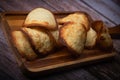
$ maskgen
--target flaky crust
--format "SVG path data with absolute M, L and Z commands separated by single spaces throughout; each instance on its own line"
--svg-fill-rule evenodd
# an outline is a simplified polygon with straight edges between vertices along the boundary
M 29 42 L 24 34 L 20 31 L 12 31 L 11 35 L 12 33 L 12 40 L 14 44 L 14 45 L 17 49 L 19 53 L 20 53 L 22 57 L 24 57 L 28 60 L 33 60 L 37 58 L 37 56 L 35 52 L 33 50 Z
M 54 46 L 53 39 L 52 40 L 51 35 L 46 32 L 47 31 L 39 28 L 31 28 L 33 29 L 29 28 L 22 28 L 22 30 L 29 38 L 32 45 L 34 49 L 38 54 L 38 55 L 42 57 L 48 55 L 48 53 L 49 53 L 53 50 Z
M 46 9 L 42 8 L 37 8 L 33 10 L 32 10 L 27 16 L 24 22 L 23 26 L 26 27 L 32 27 L 37 26 L 48 29 L 52 30 L 56 30 L 58 27 L 56 19 L 53 13 L 50 11 Z
M 63 45 L 60 43 L 59 38 L 59 29 L 64 25 L 58 25 L 58 29 L 56 30 L 50 30 L 51 35 L 52 35 L 53 40 L 54 38 L 54 43 L 56 44 L 55 47 L 57 48 L 61 48 Z
M 92 27 L 97 33 L 97 37 L 96 46 L 97 46 L 101 49 L 105 51 L 111 51 L 113 48 L 113 42 L 107 28 L 103 22 L 101 21 L 95 21 L 92 23 Z
M 87 13 L 83 12 L 76 12 L 72 14 L 69 14 L 68 16 L 61 18 L 57 20 L 59 24 L 62 24 L 70 22 L 80 23 L 84 25 L 87 31 L 89 30 L 91 25 L 92 19 Z
M 62 44 L 68 48 L 69 51 L 70 49 L 71 53 L 73 53 L 74 56 L 78 55 L 77 56 L 81 54 L 84 48 L 84 46 L 86 38 L 86 33 L 87 33 L 83 25 L 81 24 L 77 24 L 76 26 L 76 23 L 72 22 L 74 23 L 71 22 L 67 23 L 65 25 L 64 24 L 62 28 L 61 26 L 59 33 L 60 31 L 60 35 L 59 39 L 61 43 Z
M 97 38 L 97 32 L 95 31 L 91 28 L 90 29 L 87 33 L 86 41 L 85 44 L 85 48 L 89 49 L 93 49 L 95 47 Z

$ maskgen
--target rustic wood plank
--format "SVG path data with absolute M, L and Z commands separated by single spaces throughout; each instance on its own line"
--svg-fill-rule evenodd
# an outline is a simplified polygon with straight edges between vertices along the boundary
M 39 7 L 43 7 L 49 9 L 53 11 L 71 11 L 80 10 L 85 11 L 93 15 L 94 15 L 97 19 L 99 15 L 100 16 L 102 20 L 109 24 L 107 25 L 114 26 L 116 24 L 108 20 L 103 16 L 97 12 L 93 9 L 92 9 L 87 5 L 78 0 L 72 1 L 74 0 L 56 0 L 52 1 L 48 0 L 49 1 L 41 0 L 42 1 L 36 0 L 26 0 L 22 1 L 14 0 L 3 0 L 1 1 L 0 2 L 0 11 L 19 11 L 29 11 L 33 9 L 34 8 Z M 65 72 L 60 74 L 56 74 L 44 77 L 44 78 L 39 77 L 39 78 L 35 80 L 62 80 L 60 79 L 65 80 L 98 80 L 100 76 L 102 80 L 103 79 L 105 78 L 106 80 L 117 79 L 119 80 L 120 77 L 119 63 L 111 63 L 111 61 L 108 65 L 107 63 L 101 64 L 95 64 L 84 69 L 84 68 L 73 69 L 72 71 Z M 4 78 L 4 80 L 8 79 L 9 80 L 14 80 L 12 79 L 19 80 L 26 80 L 29 79 L 25 77 L 20 70 L 18 66 L 14 57 L 14 55 L 12 55 L 12 51 L 11 51 L 3 34 L 3 32 L 0 25 L 0 76 L 1 74 L 0 79 L 3 78 Z M 120 41 L 118 40 L 116 41 L 115 39 L 114 44 L 119 54 L 120 48 Z M 109 73 L 105 73 L 105 74 L 100 71 L 103 71 L 104 69 L 108 71 Z M 95 73 L 99 74 L 97 76 L 90 73 Z M 115 62 L 119 60 L 120 60 L 119 56 L 118 58 Z M 7 78 L 6 76 L 7 76 L 12 76 Z M 108 75 L 109 74 L 110 72 L 111 76 Z M 100 69 L 103 68 L 102 70 Z M 6 75 L 5 77 L 4 74 Z M 98 65 L 100 66 L 97 66 Z M 109 68 L 110 67 L 112 68 Z M 106 76 L 107 75 L 107 78 Z M 112 76 L 114 77 L 111 77 Z
M 7 42 L 3 34 L 3 31 L 0 31 L 1 32 L 0 35 L 0 41 L 1 39 L 0 47 L 0 51 L 2 55 L 4 52 L 4 56 L 0 56 L 3 57 L 1 61 L 3 61 L 3 63 L 0 64 L 4 66 L 1 66 L 1 67 L 4 72 L 7 72 L 5 73 L 13 78 L 9 78 L 9 79 L 22 80 L 26 80 L 26 78 L 22 73 L 19 68 L 17 64 L 16 63 L 16 59 L 15 61 L 14 55 L 10 55 L 12 54 L 12 50 L 11 52 L 10 48 L 6 42 Z M 55 11 L 59 11 L 60 10 L 58 7 L 58 9 L 54 9 L 47 4 L 47 6 L 43 6 L 47 3 L 44 3 L 44 1 L 37 4 L 35 4 L 39 1 L 37 1 L 33 3 L 32 2 L 31 0 L 29 4 L 27 1 L 28 0 L 24 0 L 26 1 L 23 3 L 23 6 L 22 3 L 22 2 L 16 2 L 18 1 L 13 2 L 10 0 L 7 1 L 9 2 L 4 2 L 4 1 L 0 3 L 2 5 L 0 5 L 2 8 L 2 10 L 7 11 L 22 11 L 20 10 L 25 11 L 29 11 L 34 8 L 39 6 L 40 4 L 41 6 L 42 7 L 47 8 L 54 11 L 55 10 Z M 58 74 L 55 78 L 54 74 L 53 76 L 50 76 L 52 80 L 55 79 L 53 80 L 58 80 L 59 78 L 59 76 L 63 79 L 65 80 L 69 78 L 69 76 L 64 78 L 64 76 L 60 74 L 60 75 Z M 83 78 L 86 77 L 90 79 L 91 77 L 91 80 L 93 79 L 93 76 L 88 73 L 84 70 L 83 71 L 86 72 L 86 76 L 83 76 Z M 43 80 L 51 80 L 50 79 L 49 77 L 46 79 L 47 78 L 43 78 Z M 8 65 L 9 64 L 12 66 L 7 67 Z M 73 76 L 74 78 L 78 78 L 78 77 Z M 73 74 L 70 74 L 71 78 Z M 7 63 L 7 65 L 5 64 L 4 63 L 4 62 Z M 42 79 L 40 78 L 39 78 L 40 80 Z M 4 48 L 1 47 L 3 46 Z M 66 74 L 65 72 L 64 75 Z M 22 6 L 22 8 L 20 7 Z M 2 30 L 1 28 L 0 30 Z M 84 72 L 80 72 L 82 73 Z M 84 78 L 83 80 L 85 80 Z M 7 6 L 4 6 L 5 5 Z M 9 50 L 6 50 L 7 49 Z M 9 61 L 11 62 L 8 62 Z M 80 76 L 79 78 L 80 79 Z
M 69 71 L 56 74 L 54 74 L 54 76 L 49 75 L 49 76 L 45 78 L 40 78 L 42 79 L 38 78 L 35 80 L 98 80 L 98 79 L 90 74 L 90 73 L 83 69 L 75 69 L 70 71 Z
M 94 77 L 95 76 L 90 75 L 92 76 L 88 76 L 91 74 L 89 72 L 88 74 L 86 71 L 83 71 L 87 73 L 85 73 L 86 75 L 82 77 L 86 77 L 92 80 Z M 71 75 L 71 78 L 70 79 L 75 79 L 73 78 L 80 79 L 79 77 L 75 76 L 71 73 L 69 75 Z M 69 79 L 69 76 L 67 77 L 66 75 L 66 77 L 63 75 L 60 76 L 63 77 L 64 80 Z M 55 76 L 59 76 L 55 74 L 53 74 L 52 76 L 53 80 Z M 16 75 L 14 74 L 8 74 L 11 76 Z M 68 73 L 64 72 L 65 75 Z M 19 77 L 21 75 L 19 74 L 20 75 L 16 77 L 18 77 L 20 79 Z M 12 63 L 14 65 L 18 65 L 13 63 Z M 13 72 L 13 73 L 17 71 L 16 70 L 14 71 Z M 8 48 L 10 46 L 6 47 L 8 46 L 5 47 Z M 7 51 L 4 49 L 3 49 L 3 50 Z M 9 53 L 12 54 L 12 53 L 13 52 Z M 16 69 L 15 66 L 14 69 Z M 11 61 L 9 58 L 8 59 Z M 82 73 L 84 72 L 79 72 Z M 16 61 L 15 59 L 14 61 Z M 49 78 L 47 79 L 49 80 Z M 2 32 L 2 31 L 1 30 L 1 32 Z M 4 41 L 4 38 L 3 39 Z M 6 42 L 6 41 L 5 40 L 5 42 Z M 0 45 L 0 47 L 1 47 L 1 46 Z M 7 54 L 6 53 L 6 55 L 7 55 Z M 13 59 L 12 58 L 12 60 L 13 60 Z M 7 63 L 8 63 L 8 62 L 7 61 Z M 9 69 L 9 68 L 8 67 L 8 69 Z M 4 69 L 3 68 L 3 70 L 4 70 Z M 5 72 L 6 72 L 6 71 L 5 70 Z M 18 75 L 18 72 L 17 74 Z M 77 75 L 77 74 L 76 73 L 76 75 Z M 73 75 L 73 76 L 72 77 L 72 75 Z M 64 77 L 65 77 L 65 78 L 64 79 Z M 16 78 L 15 77 L 15 79 L 16 79 Z M 44 77 L 44 79 L 45 79 L 45 78 Z M 56 80 L 57 80 L 57 79 L 56 78 Z M 83 80 L 84 80 L 84 79 L 83 78 Z M 96 79 L 95 78 L 95 80 L 96 80 Z
M 41 7 L 52 10 L 53 11 L 55 11 L 55 9 L 42 1 L 36 0 L 37 1 L 28 0 L 30 1 L 26 0 L 22 1 L 14 0 L 15 1 L 11 0 L 4 0 L 0 2 L 0 6 L 2 10 L 7 11 L 30 11 L 35 8 L 40 7 Z M 16 7 L 16 8 L 15 9 L 15 7 Z
M 5 1 L 1 1 L 0 5 L 1 3 L 0 7 L 6 11 L 29 11 L 37 7 L 41 7 L 49 9 L 52 11 L 80 11 L 78 10 L 84 11 L 91 15 L 92 16 L 94 20 L 98 19 L 102 20 L 108 24 L 108 26 L 114 26 L 115 24 L 105 18 L 99 14 L 95 11 L 90 8 L 80 1 L 76 0 L 74 0 L 74 4 L 72 0 L 67 1 L 65 0 L 57 0 L 59 1 L 55 0 L 43 0 L 40 2 L 36 0 L 37 1 L 32 2 L 32 0 L 29 0 L 29 4 L 27 1 L 28 0 L 24 0 L 24 4 L 21 0 L 21 3 L 19 0 L 19 2 L 16 0 L 14 2 L 10 0 L 7 1 L 9 2 Z M 17 6 L 17 8 L 14 8 L 14 6 Z M 5 5 L 7 6 L 4 6 Z M 63 5 L 65 6 L 62 6 Z
M 95 11 L 87 6 L 87 5 L 80 1 L 76 0 L 74 0 L 74 3 L 72 0 L 66 1 L 68 0 L 58 0 L 60 1 L 52 0 L 46 0 L 48 1 L 44 0 L 42 1 L 44 1 L 51 6 L 57 9 L 59 9 L 59 11 L 83 11 L 87 13 L 91 16 L 93 16 L 91 17 L 95 20 L 103 20 L 107 25 L 111 27 L 111 26 L 115 26 L 115 24 L 116 23 L 112 22 L 104 17 L 100 14 Z M 53 5 L 54 1 L 56 4 Z M 56 7 L 60 6 L 59 7 L 59 8 Z M 63 5 L 65 6 L 62 6 Z
M 114 61 L 110 61 L 103 63 L 103 62 L 98 64 L 98 62 L 96 66 L 92 65 L 88 66 L 90 67 L 85 67 L 85 71 L 86 70 L 97 77 L 101 80 L 119 80 L 120 78 L 120 67 L 119 69 L 120 65 L 117 64 L 119 63 L 117 63 L 113 60 Z M 114 66 L 113 67 L 113 65 L 114 65 Z
M 83 2 L 93 9 L 100 14 L 104 15 L 104 16 L 113 22 L 118 25 L 119 23 L 120 25 L 120 7 L 114 3 L 110 0 L 80 0 Z M 112 5 L 112 6 L 111 7 L 111 5 Z
M 8 80 L 12 79 L 11 80 L 13 79 L 18 80 L 25 80 L 26 79 L 27 80 L 27 78 L 24 77 L 26 76 L 23 76 L 22 72 L 21 72 L 19 67 L 18 66 L 14 55 L 13 55 L 11 50 L 9 46 L 6 42 L 7 42 L 3 34 L 3 30 L 2 32 L 1 29 L 2 31 L 1 26 L 0 24 L 0 74 L 1 76 L 3 71 L 4 76 L 6 76 L 5 78 L 3 77 L 5 80 L 6 78 L 7 80 L 7 75 L 9 79 Z

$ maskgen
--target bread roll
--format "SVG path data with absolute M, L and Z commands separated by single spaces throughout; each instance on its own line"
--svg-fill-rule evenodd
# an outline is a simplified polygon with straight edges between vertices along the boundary
M 57 29 L 57 25 L 56 20 L 53 14 L 51 14 L 53 13 L 48 10 L 43 8 L 37 8 L 33 10 L 27 15 L 27 16 L 25 20 L 24 25 L 26 27 L 32 27 L 37 26 L 42 27 L 48 29 Z
M 12 35 L 13 42 L 15 46 L 21 55 L 21 56 L 26 58 L 28 60 L 32 60 L 36 58 L 37 56 L 35 52 L 33 50 L 25 35 L 20 31 L 14 31 L 13 30 Z

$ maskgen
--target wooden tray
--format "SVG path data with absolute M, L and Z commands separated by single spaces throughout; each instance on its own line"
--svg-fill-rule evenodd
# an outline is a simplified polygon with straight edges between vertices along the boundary
M 92 63 L 114 57 L 115 56 L 115 52 L 114 49 L 111 53 L 103 52 L 99 50 L 84 50 L 80 57 L 76 59 L 73 58 L 69 56 L 69 52 L 66 51 L 66 49 L 63 49 L 56 52 L 44 58 L 40 58 L 36 60 L 32 61 L 27 61 L 22 58 L 19 54 L 15 47 L 14 47 L 12 43 L 11 34 L 10 36 L 11 31 L 19 29 L 19 28 L 23 26 L 22 25 L 26 17 L 27 13 L 28 12 L 11 12 L 7 13 L 1 14 L 1 21 L 4 33 L 5 33 L 5 37 L 7 38 L 8 42 L 9 43 L 12 50 L 13 50 L 13 54 L 14 53 L 18 63 L 20 67 L 23 71 L 23 72 L 34 75 L 42 75 L 58 71 L 63 70 L 71 69 L 71 68 L 80 66 L 81 65 Z M 57 18 L 67 16 L 65 15 L 71 14 L 67 12 L 65 13 L 54 13 Z

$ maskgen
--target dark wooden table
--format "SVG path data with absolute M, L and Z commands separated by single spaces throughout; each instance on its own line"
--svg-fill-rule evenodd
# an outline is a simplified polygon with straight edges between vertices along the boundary
M 116 26 L 116 25 L 120 24 L 120 9 L 119 0 L 20 0 L 1 0 L 0 3 L 0 12 L 13 11 L 29 11 L 37 7 L 43 7 L 48 9 L 52 11 L 84 11 L 91 15 L 94 20 L 102 20 L 110 27 Z M 33 80 L 120 80 L 120 40 L 118 40 L 114 39 L 114 46 L 117 52 L 115 59 L 111 60 L 112 61 L 107 61 L 94 64 L 81 67 L 74 69 L 70 71 L 58 73 L 43 77 L 39 77 Z M 0 25 L 0 80 L 27 80 L 31 79 L 29 78 L 22 74 L 22 73 L 11 50 L 5 38 L 2 30 Z

